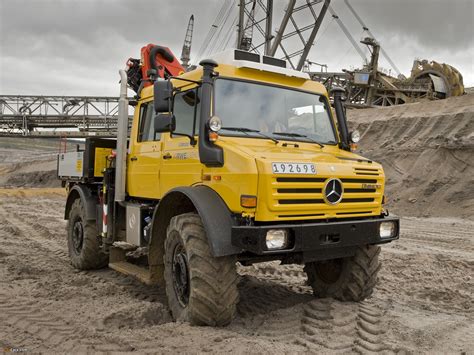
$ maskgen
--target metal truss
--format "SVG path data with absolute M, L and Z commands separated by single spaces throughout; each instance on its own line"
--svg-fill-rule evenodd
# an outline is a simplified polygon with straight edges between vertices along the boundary
M 331 0 L 306 0 L 302 1 L 294 0 L 289 0 L 284 14 L 281 21 L 280 25 L 275 34 L 272 33 L 273 0 L 249 0 L 240 0 L 239 11 L 239 18 L 237 47 L 241 49 L 259 53 L 263 51 L 263 54 L 270 56 L 277 56 L 277 52 L 282 59 L 286 59 L 292 68 L 298 70 L 302 70 L 305 65 L 308 56 L 329 6 Z M 287 46 L 288 41 L 295 36 L 299 38 L 299 45 L 294 42 L 290 43 L 291 47 Z M 304 24 L 302 19 L 310 17 L 311 19 L 310 23 Z M 318 13 L 315 6 L 323 3 Z
M 114 136 L 116 132 L 118 108 L 118 97 L 60 96 L 0 95 L 0 136 L 72 136 L 76 137 L 99 136 Z

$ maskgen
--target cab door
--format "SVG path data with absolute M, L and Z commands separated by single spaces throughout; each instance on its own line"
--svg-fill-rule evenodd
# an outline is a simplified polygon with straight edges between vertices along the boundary
M 130 196 L 154 199 L 158 199 L 161 197 L 159 180 L 162 154 L 161 148 L 160 133 L 155 134 L 154 123 L 154 114 L 153 101 L 141 103 L 138 109 L 138 123 L 132 129 L 130 140 L 130 145 L 127 164 L 127 191 Z
M 174 131 L 163 140 L 162 168 L 160 178 L 161 190 L 163 194 L 175 187 L 182 186 L 190 186 L 201 181 L 202 173 L 202 167 L 199 158 L 197 140 L 197 135 L 199 124 L 198 118 L 200 110 L 199 97 L 199 89 L 195 88 L 182 92 L 178 93 L 174 96 L 173 105 L 173 111 L 176 121 L 176 127 Z M 196 141 L 196 145 L 191 145 L 190 141 L 190 137 L 195 137 Z

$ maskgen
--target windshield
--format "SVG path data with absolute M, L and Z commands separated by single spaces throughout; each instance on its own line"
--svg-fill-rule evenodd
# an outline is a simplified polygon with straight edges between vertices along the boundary
M 334 144 L 336 140 L 327 105 L 324 96 L 315 94 L 261 84 L 223 79 L 218 79 L 215 83 L 214 98 L 215 96 L 214 112 L 222 121 L 221 135 L 228 135 L 261 138 L 265 138 L 257 132 L 260 132 L 277 139 L 292 140 Z M 249 130 L 245 132 L 234 128 L 244 128 Z M 226 127 L 235 129 L 225 130 Z

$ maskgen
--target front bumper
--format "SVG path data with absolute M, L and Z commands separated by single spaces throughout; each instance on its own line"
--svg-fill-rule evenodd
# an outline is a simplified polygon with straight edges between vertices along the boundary
M 399 219 L 395 217 L 386 217 L 373 219 L 350 221 L 341 221 L 322 223 L 294 224 L 255 226 L 236 226 L 232 227 L 232 244 L 246 251 L 260 255 L 303 253 L 306 260 L 322 260 L 350 256 L 356 252 L 354 247 L 366 245 L 380 244 L 390 242 L 399 238 Z M 266 246 L 266 232 L 271 229 L 288 229 L 290 237 L 290 244 L 288 249 L 268 250 Z M 384 238 L 379 237 L 379 230 L 380 222 L 393 221 L 396 225 L 394 237 Z

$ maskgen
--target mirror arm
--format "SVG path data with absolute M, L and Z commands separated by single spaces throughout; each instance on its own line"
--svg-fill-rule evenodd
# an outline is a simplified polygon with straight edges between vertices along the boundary
M 200 81 L 199 81 L 188 79 L 183 78 L 179 77 L 178 77 L 173 76 L 169 77 L 169 79 L 173 79 L 187 82 L 196 84 L 201 85 L 202 83 L 201 79 Z
M 190 141 L 190 145 L 195 146 L 197 144 L 197 140 L 192 136 L 184 133 L 176 133 L 171 131 L 170 134 L 171 137 L 173 137 L 173 135 L 177 136 L 181 136 L 188 137 Z
M 171 113 L 172 111 L 172 100 L 174 99 L 173 92 L 174 89 L 171 82 L 169 78 L 167 80 L 169 84 L 168 84 L 171 88 L 170 92 L 169 93 L 170 96 L 168 98 L 168 108 L 169 106 L 168 112 Z

